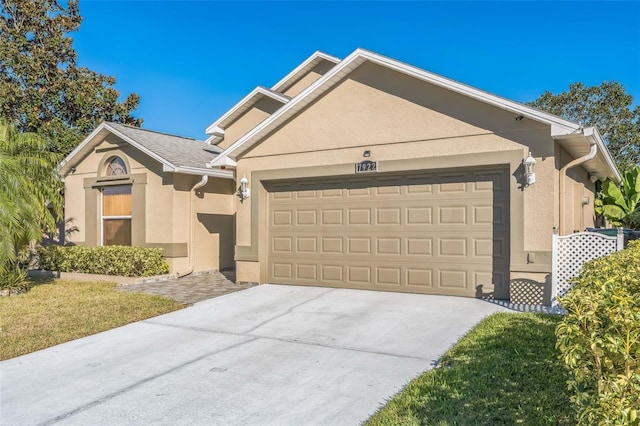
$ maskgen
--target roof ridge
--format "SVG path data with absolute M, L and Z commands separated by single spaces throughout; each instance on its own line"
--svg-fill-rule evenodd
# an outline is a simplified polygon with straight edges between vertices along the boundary
M 162 135 L 180 138 L 197 142 L 204 142 L 204 141 L 194 138 L 183 136 L 178 135 L 160 131 L 148 129 L 143 128 L 129 125 L 123 123 L 115 122 L 105 122 L 105 124 L 110 125 L 114 124 L 120 126 L 126 127 L 135 130 L 139 130 L 143 131 Z

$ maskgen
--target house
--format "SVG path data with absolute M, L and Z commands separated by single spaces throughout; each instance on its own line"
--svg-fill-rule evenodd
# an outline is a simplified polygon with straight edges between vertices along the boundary
M 163 248 L 174 272 L 235 267 L 238 281 L 336 287 L 505 299 L 525 299 L 530 291 L 549 299 L 553 227 L 559 227 L 561 235 L 593 225 L 594 182 L 598 179 L 621 177 L 598 131 L 448 79 L 369 51 L 358 49 L 342 60 L 317 51 L 271 88 L 258 87 L 207 128 L 208 140 L 200 142 L 110 123 L 103 123 L 59 165 L 66 184 L 66 213 L 80 229 L 73 241 L 88 245 L 122 243 Z M 525 159 L 535 160 L 533 173 L 525 171 Z

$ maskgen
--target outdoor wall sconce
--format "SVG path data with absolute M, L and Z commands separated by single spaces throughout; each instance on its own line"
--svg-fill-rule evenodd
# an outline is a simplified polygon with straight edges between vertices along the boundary
M 250 197 L 250 190 L 248 186 L 249 182 L 245 175 L 243 175 L 243 177 L 240 181 L 240 186 L 237 194 L 240 199 L 241 202 Z
M 535 168 L 536 160 L 532 156 L 530 151 L 528 156 L 523 162 L 524 167 L 525 171 L 526 186 L 532 185 L 536 181 L 535 172 Z

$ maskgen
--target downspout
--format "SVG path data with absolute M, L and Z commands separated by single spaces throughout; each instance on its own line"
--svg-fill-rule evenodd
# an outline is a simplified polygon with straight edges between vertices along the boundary
M 208 183 L 208 176 L 204 175 L 199 182 L 198 182 L 191 188 L 190 195 L 189 230 L 188 257 L 188 265 L 186 269 L 177 273 L 179 278 L 183 277 L 192 273 L 194 269 L 195 234 L 195 205 L 196 191 Z
M 575 159 L 560 169 L 559 194 L 560 198 L 559 202 L 559 235 L 565 235 L 566 230 L 564 209 L 565 195 L 565 179 L 567 170 L 592 159 L 596 156 L 597 150 L 596 142 L 593 138 L 589 138 L 590 148 L 589 153 L 582 157 Z

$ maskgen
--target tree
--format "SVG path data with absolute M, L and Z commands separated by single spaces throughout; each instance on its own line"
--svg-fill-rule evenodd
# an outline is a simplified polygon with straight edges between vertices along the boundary
M 40 241 L 43 236 L 43 230 L 55 229 L 56 221 L 62 214 L 62 183 L 52 171 L 60 159 L 60 154 L 48 152 L 46 140 L 34 133 L 20 133 L 4 120 L 0 120 L 0 193 L 0 282 L 8 275 L 15 271 L 17 264 L 16 260 L 18 251 L 32 240 Z
M 114 89 L 115 79 L 77 65 L 71 38 L 66 34 L 78 30 L 81 20 L 77 0 L 68 0 L 66 7 L 57 0 L 0 0 L 0 113 L 15 123 L 20 131 L 37 133 L 47 138 L 51 143 L 50 150 L 66 155 L 89 133 L 102 121 L 112 121 L 139 126 L 143 120 L 130 115 L 138 106 L 139 98 L 135 93 L 129 95 L 123 102 L 119 102 L 119 92 Z
M 623 171 L 632 169 L 635 165 L 640 164 L 640 106 L 632 107 L 633 99 L 619 82 L 605 82 L 598 86 L 588 87 L 581 83 L 570 84 L 568 91 L 555 95 L 547 91 L 529 105 L 576 122 L 580 122 L 584 127 L 595 126 L 599 130 L 619 168 Z

